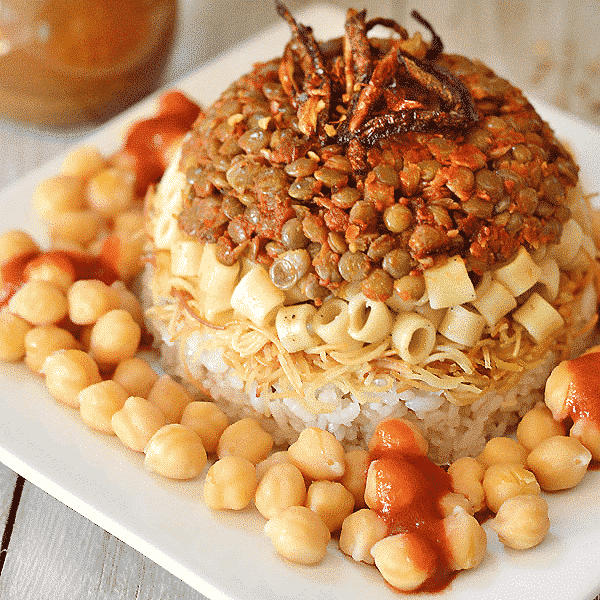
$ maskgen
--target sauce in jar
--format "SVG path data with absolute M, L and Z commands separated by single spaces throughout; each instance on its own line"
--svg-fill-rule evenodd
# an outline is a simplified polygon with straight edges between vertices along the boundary
M 0 16 L 0 113 L 14 120 L 42 126 L 68 126 L 88 122 L 105 120 L 154 90 L 168 54 L 172 39 L 177 0 L 125 0 L 10 0 Z

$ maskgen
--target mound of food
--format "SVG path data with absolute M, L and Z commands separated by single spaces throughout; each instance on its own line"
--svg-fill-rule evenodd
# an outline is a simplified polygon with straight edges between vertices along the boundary
M 297 23 L 282 4 L 277 7 L 293 33 L 281 57 L 259 65 L 235 82 L 199 117 L 160 183 L 146 198 L 147 231 L 151 241 L 144 282 L 147 323 L 161 347 L 165 367 L 199 393 L 210 396 L 230 417 L 257 416 L 278 442 L 293 443 L 305 427 L 330 430 L 346 447 L 365 446 L 379 421 L 392 417 L 415 422 L 428 440 L 431 460 L 442 463 L 480 452 L 489 438 L 501 435 L 543 397 L 542 387 L 554 365 L 583 347 L 596 320 L 595 247 L 590 230 L 589 207 L 578 184 L 578 166 L 521 92 L 481 63 L 443 52 L 441 41 L 421 15 L 412 14 L 433 38 L 429 43 L 387 18 L 367 20 L 365 13 L 349 9 L 343 38 L 317 43 L 310 28 Z M 378 25 L 392 31 L 387 39 L 367 35 Z

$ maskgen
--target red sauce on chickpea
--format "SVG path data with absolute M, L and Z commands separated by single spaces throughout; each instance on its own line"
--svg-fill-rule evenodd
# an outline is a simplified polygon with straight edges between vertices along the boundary
M 412 429 L 404 421 L 391 419 L 380 423 L 372 437 L 369 446 L 370 462 L 377 461 L 378 473 L 376 491 L 377 506 L 372 507 L 389 526 L 388 535 L 400 533 L 413 533 L 425 544 L 415 544 L 413 550 L 416 554 L 413 558 L 416 563 L 427 558 L 421 555 L 425 547 L 433 550 L 436 557 L 435 573 L 417 590 L 432 592 L 443 590 L 457 574 L 450 567 L 450 554 L 447 544 L 440 504 L 441 498 L 452 491 L 449 476 L 444 469 L 436 465 L 427 458 Z
M 566 402 L 570 410 L 570 415 L 574 421 L 582 418 L 600 427 L 600 352 L 591 352 L 580 356 L 568 362 L 568 369 L 571 375 L 571 380 L 569 384 Z

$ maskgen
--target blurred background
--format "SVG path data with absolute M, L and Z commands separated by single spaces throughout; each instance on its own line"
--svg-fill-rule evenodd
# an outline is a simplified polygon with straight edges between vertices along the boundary
M 186 74 L 279 20 L 272 0 L 173 0 L 0 0 L 0 132 L 4 145 L 0 175 L 1 188 L 29 169 L 44 162 L 97 127 L 98 123 L 161 86 L 170 85 Z M 328 4 L 344 9 L 351 3 L 356 9 L 366 8 L 370 16 L 394 17 L 412 32 L 419 26 L 408 16 L 414 8 L 432 23 L 448 50 L 479 58 L 532 96 L 541 99 L 596 125 L 600 125 L 600 5 L 598 0 L 384 0 L 331 0 Z M 313 3 L 306 0 L 287 0 L 287 6 L 294 15 Z M 115 36 L 106 35 L 113 29 Z

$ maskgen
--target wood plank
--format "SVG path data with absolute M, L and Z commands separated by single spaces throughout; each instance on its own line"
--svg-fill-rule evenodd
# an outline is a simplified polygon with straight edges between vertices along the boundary
M 0 539 L 9 514 L 10 508 L 12 501 L 14 489 L 17 478 L 17 474 L 0 462 Z
M 38 600 L 44 598 L 79 600 L 103 599 L 128 600 L 205 600 L 205 597 L 130 547 L 30 483 L 26 481 L 0 581 L 0 598 L 8 600 Z

